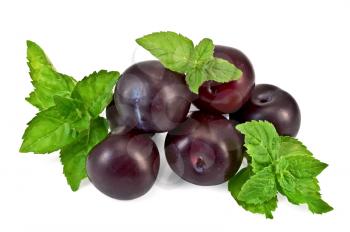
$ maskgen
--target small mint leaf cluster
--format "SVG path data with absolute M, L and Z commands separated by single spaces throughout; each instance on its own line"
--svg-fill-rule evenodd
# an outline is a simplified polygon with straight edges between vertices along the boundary
M 72 190 L 76 191 L 79 187 L 81 180 L 87 176 L 85 166 L 86 158 L 92 148 L 107 136 L 108 132 L 107 120 L 98 115 L 106 108 L 112 98 L 112 90 L 116 83 L 119 77 L 119 73 L 114 71 L 110 72 L 103 70 L 90 74 L 78 82 L 73 77 L 57 72 L 42 49 L 35 43 L 31 41 L 27 41 L 27 58 L 34 91 L 25 99 L 39 110 L 36 116 L 29 122 L 22 138 L 23 142 L 20 148 L 20 152 L 33 152 L 39 154 L 49 153 L 60 150 L 60 156 L 63 167 L 63 171 Z
M 193 42 L 183 35 L 172 32 L 157 32 L 145 36 L 136 40 L 138 44 L 147 50 L 158 59 L 166 68 L 179 73 L 186 74 L 186 81 L 191 91 L 197 94 L 199 89 L 203 82 L 210 80 L 216 81 L 222 83 L 237 80 L 242 76 L 242 71 L 235 66 L 224 59 L 216 58 L 213 56 L 215 47 L 212 40 L 207 38 L 200 41 L 198 45 L 194 46 Z
M 264 214 L 268 218 L 273 218 L 272 212 L 277 208 L 277 194 L 278 192 L 287 197 L 290 202 L 294 204 L 307 204 L 309 209 L 313 213 L 321 214 L 331 211 L 333 208 L 327 203 L 321 199 L 320 188 L 316 178 L 328 165 L 314 158 L 311 152 L 300 142 L 295 138 L 284 136 L 279 136 L 273 124 L 266 121 L 251 121 L 236 126 L 237 130 L 241 132 L 245 137 L 245 148 L 248 155 L 249 165 L 241 170 L 233 177 L 229 180 L 228 189 L 238 204 L 250 212 Z

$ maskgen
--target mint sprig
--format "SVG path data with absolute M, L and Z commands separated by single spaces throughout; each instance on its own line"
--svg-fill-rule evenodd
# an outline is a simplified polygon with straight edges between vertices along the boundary
M 328 165 L 314 158 L 312 154 L 301 142 L 294 138 L 285 136 L 279 136 L 272 124 L 266 121 L 252 121 L 235 126 L 245 137 L 245 145 L 249 158 L 249 165 L 229 180 L 228 189 L 238 204 L 250 212 L 264 214 L 268 218 L 273 218 L 272 213 L 277 207 L 277 192 L 285 195 L 290 202 L 294 204 L 307 204 L 309 209 L 313 213 L 321 214 L 334 210 L 330 205 L 321 199 L 320 188 L 316 178 Z
M 85 161 L 90 151 L 93 147 L 107 136 L 108 130 L 106 119 L 99 116 L 112 99 L 112 91 L 119 77 L 119 73 L 114 71 L 110 72 L 103 70 L 90 74 L 77 83 L 72 77 L 57 72 L 42 49 L 35 42 L 27 41 L 27 57 L 34 90 L 26 100 L 38 108 L 40 112 L 29 122 L 23 136 L 23 141 L 19 152 L 32 152 L 38 154 L 50 153 L 59 150 L 61 154 L 60 158 L 63 165 L 63 171 L 72 190 L 76 191 L 79 187 L 81 180 L 86 177 Z
M 205 81 L 212 80 L 222 83 L 237 80 L 242 76 L 242 71 L 235 66 L 224 59 L 216 58 L 213 56 L 215 47 L 212 40 L 207 38 L 200 41 L 198 45 L 194 46 L 194 43 L 189 39 L 183 35 L 167 31 L 169 32 L 158 32 L 147 35 L 136 40 L 138 44 L 147 50 L 158 59 L 166 68 L 179 73 L 186 74 L 186 80 L 189 87 L 192 92 L 197 93 L 199 88 Z

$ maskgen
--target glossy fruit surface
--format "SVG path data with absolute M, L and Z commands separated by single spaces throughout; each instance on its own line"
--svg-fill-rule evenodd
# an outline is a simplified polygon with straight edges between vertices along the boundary
M 106 116 L 109 126 L 112 131 L 118 127 L 121 126 L 120 117 L 116 108 L 114 100 L 112 100 L 106 108 Z
M 141 196 L 144 194 L 151 188 L 155 181 L 159 170 L 159 155 L 157 147 L 154 143 L 148 136 L 131 133 L 121 135 L 115 134 L 111 134 L 103 141 L 101 143 L 94 147 L 87 159 L 87 169 L 88 177 L 95 187 L 108 196 L 118 199 L 124 200 L 133 199 Z
M 202 84 L 199 90 L 198 98 L 194 102 L 195 106 L 201 110 L 202 110 L 214 113 L 229 113 L 237 111 L 248 99 L 253 88 L 254 87 L 255 79 L 254 71 L 252 65 L 247 57 L 240 51 L 236 49 L 229 47 L 217 45 L 215 46 L 214 55 L 215 57 L 224 59 L 233 64 L 237 67 L 242 71 L 242 77 L 238 80 L 225 83 L 220 83 L 213 81 L 208 81 Z
M 301 119 L 300 110 L 298 105 L 294 98 L 287 92 L 275 86 L 267 84 L 258 84 L 254 89 L 250 98 L 246 104 L 237 112 L 233 114 L 230 114 L 230 118 L 236 120 L 240 122 L 244 122 L 252 120 L 265 120 L 269 121 L 274 124 L 277 130 L 280 135 L 296 136 L 298 132 L 300 127 Z
M 155 133 L 148 133 L 131 126 L 127 124 L 122 121 L 120 115 L 117 110 L 115 104 L 113 99 L 110 104 L 106 107 L 106 117 L 112 134 L 123 134 L 131 132 L 137 134 L 145 134 L 152 137 Z
M 200 111 L 196 111 L 190 115 L 186 121 L 173 130 L 168 132 L 165 142 L 165 148 L 166 158 L 170 166 L 175 173 L 186 181 L 199 185 L 214 185 L 222 183 L 228 180 L 231 176 L 235 174 L 242 162 L 242 137 L 234 128 L 236 123 L 220 115 L 205 113 Z
M 157 61 L 145 61 L 133 65 L 124 72 L 119 80 L 115 90 L 114 100 L 118 111 L 120 115 L 120 119 L 123 125 L 130 127 L 135 127 L 140 130 L 147 132 L 162 132 L 170 130 L 174 128 L 185 119 L 190 107 L 192 95 L 185 81 L 185 76 L 165 69 L 161 63 Z

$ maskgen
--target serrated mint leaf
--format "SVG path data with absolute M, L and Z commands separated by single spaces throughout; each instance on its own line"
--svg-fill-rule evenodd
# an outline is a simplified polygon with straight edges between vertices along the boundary
M 50 153 L 59 149 L 67 144 L 72 143 L 77 136 L 77 131 L 71 127 L 70 123 L 61 118 L 59 119 L 54 116 L 60 114 L 56 107 L 52 107 L 37 114 L 28 124 L 28 126 L 22 138 L 23 142 L 20 149 L 20 152 L 32 152 L 42 154 L 46 153 Z
M 200 69 L 195 69 L 193 70 L 187 74 L 186 79 L 187 84 L 190 90 L 194 93 L 198 94 L 199 87 L 206 81 L 206 75 L 204 70 Z
M 77 137 L 80 131 L 88 128 L 90 117 L 83 111 L 76 107 L 78 103 L 71 99 L 67 99 L 62 97 L 56 96 L 57 105 L 38 113 L 28 124 L 28 126 L 23 135 L 23 142 L 20 149 L 20 152 L 32 152 L 40 154 L 49 153 L 57 150 L 74 141 Z
M 241 170 L 234 176 L 230 179 L 228 185 L 228 189 L 231 193 L 231 194 L 240 206 L 241 206 L 245 209 L 253 213 L 265 214 L 266 218 L 270 218 L 271 219 L 273 218 L 272 211 L 274 211 L 277 207 L 277 198 L 276 196 L 265 202 L 258 204 L 249 204 L 245 202 L 238 200 L 238 196 L 240 192 L 242 187 L 254 173 L 252 172 L 250 167 L 246 167 Z
M 35 89 L 26 99 L 30 103 L 35 106 L 40 110 L 44 110 L 54 105 L 53 96 L 57 95 L 60 96 L 66 97 L 70 96 L 76 82 L 72 77 L 59 73 L 56 71 L 44 52 L 38 45 L 31 41 L 27 41 L 27 53 L 28 65 L 30 69 L 30 75 L 32 79 L 32 83 Z
M 252 159 L 251 164 L 254 172 L 257 172 L 270 165 L 273 161 L 277 159 L 280 143 L 280 138 L 274 126 L 270 123 L 266 121 L 250 121 L 236 126 L 236 129 L 241 132 L 244 136 L 245 143 L 244 145 L 247 149 L 247 153 Z
M 115 71 L 109 72 L 105 70 L 101 70 L 101 71 L 93 73 L 86 77 L 82 80 L 77 83 L 72 93 L 72 97 L 79 100 L 84 103 L 86 108 L 90 113 L 93 118 L 95 118 L 104 110 L 111 100 L 113 93 L 113 89 L 119 77 L 119 73 Z
M 266 218 L 273 219 L 273 216 L 272 212 L 276 210 L 277 206 L 277 196 L 274 196 L 274 197 L 267 201 L 259 204 L 248 204 L 244 202 L 241 203 L 241 206 L 245 209 L 253 213 L 265 214 L 265 216 Z
M 295 204 L 299 204 L 306 203 L 309 198 L 319 198 L 320 196 L 319 192 L 320 190 L 317 179 L 315 178 L 297 178 L 292 175 L 289 173 L 285 173 L 282 175 L 277 177 L 277 178 L 279 185 L 282 189 L 282 194 L 286 196 L 291 203 Z
M 295 138 L 287 136 L 280 136 L 281 140 L 280 145 L 279 156 L 281 157 L 287 155 L 292 155 L 296 153 L 298 154 L 303 153 L 303 154 L 312 156 L 312 154 L 311 152 L 307 150 L 306 146 L 302 144 L 302 143 Z
M 313 157 L 313 156 L 300 152 L 298 153 L 293 153 L 293 155 L 289 155 L 283 156 L 278 160 L 277 166 L 278 172 L 282 172 L 286 170 L 291 173 L 294 177 L 299 178 L 310 178 L 315 177 L 321 173 L 328 165 L 325 163 L 321 162 Z
M 215 45 L 214 45 L 212 40 L 207 38 L 206 38 L 202 40 L 201 40 L 198 45 L 195 46 L 194 52 L 195 56 L 194 61 L 195 62 L 194 65 L 196 67 L 200 67 L 202 66 L 213 59 L 213 57 Z
M 91 121 L 90 128 L 82 132 L 77 140 L 61 149 L 60 156 L 61 161 L 63 165 L 63 171 L 68 183 L 73 191 L 78 190 L 81 180 L 87 177 L 86 170 L 86 160 L 88 155 L 92 148 L 106 137 L 108 133 L 108 127 L 106 119 L 99 117 Z
M 273 172 L 272 166 L 268 166 L 251 176 L 245 183 L 242 187 L 240 192 L 238 195 L 238 200 L 242 201 L 249 204 L 260 204 L 270 200 L 272 198 L 277 195 L 277 190 L 275 180 L 275 176 Z
M 333 210 L 333 207 L 328 204 L 328 203 L 324 201 L 320 198 L 312 198 L 308 200 L 308 206 L 309 210 L 313 213 L 320 214 L 329 212 Z
M 169 32 L 158 32 L 150 34 L 136 40 L 138 44 L 147 50 L 153 55 L 158 58 L 163 65 L 167 68 L 173 71 L 182 73 L 186 73 L 189 68 L 192 59 L 194 48 L 193 42 L 189 39 L 184 36 L 183 35 L 167 31 Z
M 242 76 L 242 72 L 230 63 L 222 59 L 215 58 L 209 61 L 206 61 L 206 63 L 200 64 L 195 68 L 188 71 L 186 77 L 186 81 L 191 91 L 197 94 L 200 86 L 206 81 L 212 80 L 218 82 L 223 83 L 235 80 L 237 80 Z
M 27 43 L 27 52 L 28 66 L 29 66 L 31 70 L 39 70 L 44 67 L 48 67 L 49 68 L 54 69 L 54 68 L 51 62 L 43 50 L 39 45 L 32 41 L 28 40 Z
M 277 176 L 278 183 L 281 188 L 281 193 L 286 196 L 289 201 L 294 204 L 307 204 L 310 210 L 314 213 L 325 213 L 333 209 L 325 202 L 321 198 L 321 194 L 319 193 L 320 189 L 318 182 L 316 178 L 297 178 L 287 171 L 285 171 Z
M 205 69 L 207 73 L 207 80 L 213 80 L 218 82 L 223 83 L 235 80 L 238 80 L 242 75 L 242 71 L 227 61 L 223 59 L 218 58 L 214 58 L 214 59 L 207 63 Z

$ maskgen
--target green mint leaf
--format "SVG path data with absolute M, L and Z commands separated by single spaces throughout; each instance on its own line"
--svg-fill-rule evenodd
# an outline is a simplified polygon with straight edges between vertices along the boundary
M 40 154 L 49 153 L 57 150 L 74 141 L 77 137 L 79 132 L 87 128 L 89 124 L 88 122 L 90 118 L 81 108 L 79 110 L 79 103 L 74 100 L 57 96 L 55 98 L 57 105 L 38 113 L 28 124 L 28 126 L 23 135 L 23 142 L 20 149 L 20 152 L 32 152 Z
M 106 137 L 108 133 L 108 127 L 106 119 L 99 117 L 91 121 L 90 128 L 82 132 L 77 140 L 61 149 L 60 156 L 61 161 L 64 167 L 63 171 L 68 183 L 73 191 L 77 191 L 80 185 L 81 180 L 87 177 L 86 170 L 86 160 L 88 155 L 92 148 Z
M 169 32 L 158 32 L 150 34 L 136 40 L 138 44 L 147 50 L 153 55 L 158 58 L 163 65 L 167 68 L 173 71 L 182 73 L 186 73 L 189 68 L 192 57 L 193 56 L 194 46 L 192 41 L 184 36 L 183 35 L 167 31 Z
M 34 71 L 39 70 L 44 67 L 48 67 L 49 68 L 54 69 L 54 68 L 51 62 L 43 50 L 39 45 L 32 41 L 27 40 L 27 53 L 28 65 L 30 68 L 30 69 Z
M 206 75 L 208 75 L 207 79 L 209 80 L 213 80 L 222 83 L 237 80 L 242 76 L 242 71 L 227 61 L 223 59 L 218 58 L 214 58 L 214 59 L 207 63 L 205 69 L 208 74 Z
M 312 156 L 312 154 L 311 152 L 307 150 L 306 146 L 305 146 L 299 141 L 295 138 L 287 136 L 280 136 L 281 140 L 279 154 L 280 157 L 287 155 L 290 155 L 303 153 L 303 154 Z
M 111 100 L 113 93 L 113 89 L 119 77 L 119 73 L 115 71 L 109 72 L 105 70 L 100 70 L 102 71 L 92 73 L 88 76 L 83 78 L 83 80 L 79 81 L 76 85 L 72 93 L 72 97 L 81 101 L 85 104 L 86 108 L 94 119 L 104 110 Z
M 277 207 L 277 196 L 274 196 L 274 197 L 267 201 L 259 204 L 248 204 L 244 202 L 242 202 L 240 203 L 243 208 L 253 213 L 265 214 L 265 217 L 271 219 L 273 219 L 273 215 L 272 213 Z
M 282 172 L 286 170 L 292 174 L 294 176 L 298 178 L 310 178 L 315 177 L 321 173 L 328 165 L 327 164 L 322 162 L 307 154 L 301 153 L 297 154 L 295 153 L 292 155 L 283 156 L 278 160 L 277 167 L 278 172 Z
M 318 197 L 320 193 L 318 193 L 320 189 L 317 181 L 316 178 L 297 178 L 287 171 L 282 172 L 284 173 L 279 173 L 277 177 L 277 180 L 280 187 L 281 193 L 286 196 L 291 203 L 295 204 L 299 204 L 306 203 L 306 198 L 309 197 Z
M 143 47 L 160 60 L 161 63 L 167 68 L 173 71 L 185 74 L 188 86 L 192 92 L 197 93 L 200 86 L 206 81 L 211 80 L 216 81 L 221 83 L 230 81 L 237 80 L 242 76 L 242 72 L 232 64 L 222 59 L 214 58 L 214 46 L 213 41 L 207 38 L 201 40 L 199 44 L 195 46 L 191 40 L 179 34 L 172 32 L 157 32 L 145 36 L 136 40 L 137 43 Z
M 27 53 L 28 65 L 30 69 L 30 75 L 32 79 L 32 83 L 35 89 L 26 99 L 30 103 L 35 106 L 40 110 L 44 110 L 54 105 L 53 96 L 57 95 L 61 96 L 66 97 L 70 96 L 76 82 L 72 77 L 56 72 L 53 66 L 42 49 L 38 45 L 31 41 L 27 41 Z
M 202 66 L 213 59 L 213 57 L 215 45 L 214 45 L 212 40 L 207 38 L 201 40 L 198 45 L 195 46 L 194 52 L 195 56 L 194 61 L 194 66 L 197 67 L 199 66 L 200 67 Z
M 206 81 L 206 75 L 205 70 L 201 69 L 193 69 L 192 71 L 187 74 L 186 79 L 187 84 L 190 90 L 194 93 L 198 94 L 199 87 L 203 84 L 202 83 Z
M 277 198 L 276 196 L 265 202 L 258 204 L 249 204 L 245 202 L 238 200 L 238 196 L 240 192 L 242 187 L 254 173 L 252 172 L 250 167 L 246 167 L 246 168 L 241 169 L 238 173 L 229 180 L 228 185 L 228 189 L 233 197 L 237 202 L 237 203 L 245 209 L 253 213 L 265 214 L 266 218 L 270 218 L 271 219 L 273 218 L 272 211 L 274 211 L 277 207 Z
M 30 121 L 26 130 L 23 136 L 23 142 L 20 149 L 20 152 L 32 152 L 42 154 L 46 153 L 50 153 L 59 149 L 67 144 L 72 143 L 77 136 L 77 131 L 73 129 L 70 125 L 70 123 L 65 121 L 66 120 L 57 119 L 55 115 L 60 114 L 56 107 L 52 107 L 39 113 Z
M 328 212 L 334 209 L 321 199 L 321 194 L 319 193 L 320 189 L 318 182 L 316 178 L 298 178 L 294 176 L 288 171 L 285 171 L 277 176 L 278 183 L 281 189 L 281 193 L 286 196 L 288 200 L 292 203 L 297 205 L 306 203 L 308 206 L 310 211 L 314 213 L 318 213 L 319 214 Z
M 333 210 L 333 207 L 328 204 L 328 203 L 324 201 L 320 198 L 312 198 L 308 200 L 308 206 L 309 210 L 313 213 L 320 214 L 329 212 Z
M 260 204 L 265 202 L 276 196 L 277 192 L 275 177 L 272 166 L 268 166 L 258 172 L 254 175 L 250 177 L 247 181 L 242 187 L 240 192 L 238 195 L 238 200 L 243 201 L 249 204 Z
M 254 172 L 257 172 L 270 165 L 273 161 L 277 159 L 280 143 L 280 138 L 274 126 L 270 123 L 266 121 L 250 121 L 236 126 L 237 130 L 244 134 L 245 138 L 244 137 L 245 143 L 244 145 L 247 149 L 247 154 L 252 158 L 251 164 Z
M 200 86 L 206 81 L 212 80 L 218 82 L 223 83 L 235 80 L 237 80 L 242 76 L 242 72 L 230 63 L 222 59 L 215 58 L 203 64 L 200 64 L 195 68 L 188 71 L 186 77 L 186 81 L 191 91 L 197 94 Z

